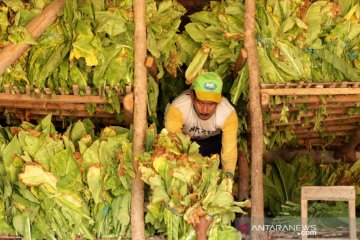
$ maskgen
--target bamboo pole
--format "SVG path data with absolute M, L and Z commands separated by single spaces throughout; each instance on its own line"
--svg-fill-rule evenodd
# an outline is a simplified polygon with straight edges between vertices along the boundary
M 65 4 L 65 0 L 54 0 L 38 15 L 27 24 L 26 28 L 34 39 L 38 39 L 45 30 L 57 19 L 58 15 L 58 11 L 63 8 Z M 22 55 L 24 51 L 31 46 L 28 44 L 16 44 L 11 43 L 6 46 L 0 51 L 0 77 L 6 69 Z
M 250 106 L 251 128 L 251 199 L 252 203 L 251 214 L 251 225 L 254 226 L 264 225 L 263 184 L 262 162 L 263 152 L 263 133 L 262 112 L 260 94 L 259 69 L 258 62 L 258 57 L 255 36 L 255 0 L 245 0 L 245 19 L 244 26 L 245 30 L 244 41 L 245 48 L 248 54 L 249 80 Z M 251 231 L 251 239 L 259 239 L 265 235 L 260 231 Z
M 140 177 L 140 174 L 136 160 L 136 155 L 140 153 L 144 150 L 145 136 L 147 124 L 147 72 L 145 64 L 147 47 L 146 42 L 145 4 L 145 0 L 133 0 L 134 20 L 135 24 L 134 41 L 135 41 L 134 48 L 134 131 L 133 154 L 133 165 L 136 175 L 134 179 L 133 179 L 131 192 L 132 196 L 131 205 L 131 222 L 132 240 L 145 240 L 144 208 L 144 184 Z

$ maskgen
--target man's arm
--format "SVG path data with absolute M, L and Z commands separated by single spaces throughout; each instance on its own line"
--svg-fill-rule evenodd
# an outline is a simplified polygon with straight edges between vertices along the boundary
M 238 121 L 238 117 L 235 110 L 226 120 L 223 126 L 222 131 L 222 150 L 221 154 L 223 170 L 225 173 L 230 172 L 228 173 L 234 174 L 236 166 L 237 160 L 237 143 Z
M 165 128 L 170 132 L 182 132 L 182 131 L 184 120 L 183 116 L 179 109 L 171 105 L 170 105 L 166 113 L 165 118 Z

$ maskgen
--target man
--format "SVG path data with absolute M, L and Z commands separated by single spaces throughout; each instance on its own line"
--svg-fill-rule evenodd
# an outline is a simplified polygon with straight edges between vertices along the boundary
M 238 118 L 235 110 L 228 100 L 222 96 L 222 80 L 219 75 L 213 72 L 205 72 L 198 76 L 192 84 L 192 87 L 184 92 L 176 98 L 168 108 L 165 115 L 165 128 L 171 132 L 181 132 L 190 135 L 191 139 L 200 145 L 200 153 L 205 156 L 209 156 L 216 153 L 221 155 L 221 161 L 222 169 L 228 176 L 233 177 L 237 160 L 237 140 Z
M 171 132 L 181 132 L 190 135 L 191 139 L 197 142 L 200 146 L 200 153 L 205 156 L 209 156 L 213 154 L 217 154 L 221 155 L 221 161 L 222 169 L 228 176 L 232 178 L 235 170 L 237 159 L 237 140 L 238 118 L 235 110 L 228 100 L 222 96 L 222 80 L 219 75 L 213 72 L 205 72 L 198 76 L 193 83 L 191 88 L 185 91 L 174 100 L 165 113 L 165 128 Z M 200 217 L 199 222 L 193 226 L 195 228 L 198 240 L 206 240 L 206 233 L 208 228 L 211 223 L 212 219 L 207 216 Z

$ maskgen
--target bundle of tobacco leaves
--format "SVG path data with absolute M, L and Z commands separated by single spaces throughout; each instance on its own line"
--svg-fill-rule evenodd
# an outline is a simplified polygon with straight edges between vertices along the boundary
M 166 234 L 167 239 L 196 239 L 195 231 L 192 226 L 198 222 L 200 217 L 205 216 L 209 216 L 213 219 L 207 233 L 209 239 L 240 239 L 241 237 L 235 228 L 231 227 L 230 223 L 235 217 L 235 213 L 239 212 L 244 213 L 241 208 L 246 206 L 249 202 L 235 202 L 232 193 L 233 180 L 223 176 L 222 172 L 219 169 L 219 155 L 214 155 L 211 157 L 204 157 L 200 155 L 198 150 L 199 146 L 195 143 L 190 141 L 190 137 L 181 133 L 168 133 L 164 128 L 163 131 L 159 134 L 151 152 L 146 152 L 139 157 L 139 161 L 142 180 L 151 187 L 149 202 L 147 206 L 146 223 L 152 226 L 157 232 Z

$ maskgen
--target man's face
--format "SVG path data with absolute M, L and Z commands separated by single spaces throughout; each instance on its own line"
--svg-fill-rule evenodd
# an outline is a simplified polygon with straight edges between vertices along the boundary
M 215 112 L 218 104 L 215 102 L 207 101 L 203 101 L 199 100 L 196 96 L 196 93 L 193 91 L 191 91 L 191 97 L 193 104 L 195 110 L 198 116 L 201 120 L 208 120 Z

